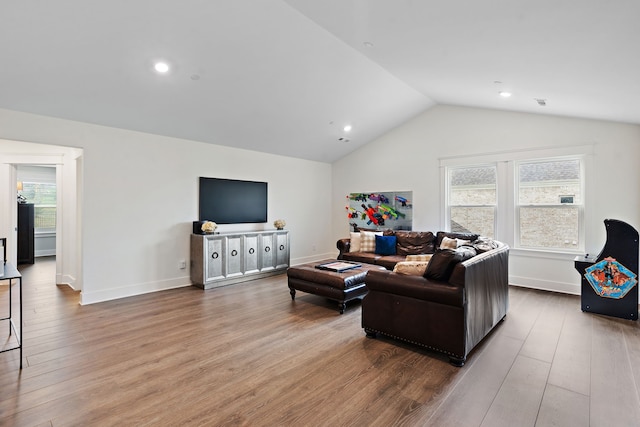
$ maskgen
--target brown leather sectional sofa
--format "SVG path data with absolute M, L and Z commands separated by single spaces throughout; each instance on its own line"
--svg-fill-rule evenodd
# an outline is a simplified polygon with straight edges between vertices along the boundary
M 397 262 L 404 261 L 407 255 L 427 254 L 431 254 L 435 252 L 436 244 L 440 245 L 436 237 L 432 232 L 389 230 L 384 230 L 383 236 L 395 236 L 397 240 L 395 254 L 391 255 L 381 255 L 370 252 L 350 252 L 351 247 L 349 238 L 341 239 L 337 241 L 337 247 L 340 252 L 337 258 L 350 261 L 384 266 L 384 267 L 392 271 Z M 473 235 L 475 239 L 479 236 Z
M 362 302 L 362 325 L 368 337 L 374 337 L 379 334 L 416 344 L 448 355 L 451 363 L 457 366 L 462 366 L 473 348 L 506 316 L 508 308 L 508 262 L 509 246 L 496 241 L 490 241 L 491 246 L 487 247 L 486 240 L 476 244 L 479 254 L 462 261 L 456 261 L 456 255 L 448 254 L 450 259 L 439 257 L 446 252 L 437 250 L 443 238 L 451 236 L 464 239 L 465 235 L 439 232 L 435 236 L 430 232 L 396 232 L 401 234 L 408 233 L 411 238 L 415 238 L 416 250 L 422 250 L 432 244 L 432 252 L 442 252 L 432 259 L 424 276 L 398 274 L 388 270 L 371 271 L 367 273 L 366 284 L 368 291 Z M 348 252 L 349 242 L 342 239 L 338 244 L 341 259 L 388 266 L 394 258 L 397 262 L 405 259 L 406 254 L 380 256 L 373 253 Z M 428 270 L 443 259 L 450 269 L 443 277 Z M 418 249 L 420 241 L 425 245 L 422 249 Z M 472 235 L 466 235 L 466 239 L 471 239 Z

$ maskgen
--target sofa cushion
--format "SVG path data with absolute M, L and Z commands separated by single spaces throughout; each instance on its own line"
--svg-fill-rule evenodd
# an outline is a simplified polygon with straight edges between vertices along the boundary
M 381 266 L 387 269 L 388 270 L 392 270 L 397 263 L 400 262 L 405 261 L 404 257 L 400 255 L 388 255 L 386 256 L 380 256 L 375 262 L 376 264 Z
M 462 255 L 454 250 L 446 249 L 442 249 L 435 252 L 430 261 L 425 272 L 424 277 L 428 279 L 440 281 L 448 281 L 456 264 L 460 262 L 462 258 Z
M 372 252 L 350 252 L 343 255 L 342 259 L 345 260 L 359 263 L 374 264 L 378 264 L 376 261 L 382 257 Z
M 426 270 L 428 263 L 427 261 L 401 261 L 396 264 L 392 272 L 405 275 L 412 275 L 423 276 Z
M 375 253 L 376 243 L 375 236 L 377 235 L 381 236 L 383 232 L 377 232 L 361 231 L 361 243 L 360 252 L 368 252 Z
M 396 236 L 381 236 L 375 235 L 375 253 L 381 255 L 396 255 Z
M 349 252 L 359 252 L 361 247 L 361 237 L 360 232 L 351 232 L 350 235 L 350 243 Z
M 433 253 L 435 249 L 434 242 L 435 244 L 435 235 L 431 232 L 424 232 L 414 231 L 396 230 L 394 233 L 397 239 L 396 253 L 400 255 L 424 254 Z

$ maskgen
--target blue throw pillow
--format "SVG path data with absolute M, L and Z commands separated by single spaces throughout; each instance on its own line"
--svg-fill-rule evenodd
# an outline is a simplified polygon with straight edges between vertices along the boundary
M 380 236 L 376 235 L 375 238 L 376 247 L 375 248 L 375 254 L 382 255 L 396 255 L 396 240 L 397 242 L 396 236 Z

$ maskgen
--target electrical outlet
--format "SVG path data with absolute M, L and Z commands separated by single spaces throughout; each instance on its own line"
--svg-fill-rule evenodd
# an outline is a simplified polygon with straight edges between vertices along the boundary
M 179 268 L 182 269 L 186 269 L 186 261 L 184 260 L 180 260 L 179 263 Z

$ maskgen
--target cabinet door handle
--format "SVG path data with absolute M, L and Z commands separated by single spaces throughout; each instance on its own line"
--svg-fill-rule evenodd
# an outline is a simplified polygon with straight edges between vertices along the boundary
M 270 252 L 270 250 L 271 250 L 269 246 L 266 246 L 264 250 L 266 251 L 264 252 Z
M 250 253 L 248 254 L 252 254 L 256 251 L 255 250 L 254 248 L 250 248 L 248 252 Z
M 285 246 L 284 248 L 284 245 L 281 244 L 279 248 L 281 251 L 284 250 Z
M 231 254 L 232 256 L 236 256 L 238 254 L 237 250 L 233 249 L 235 250 L 232 250 Z
M 211 253 L 213 254 L 211 255 L 213 259 L 217 259 L 219 256 L 218 252 L 213 252 L 215 253 Z

